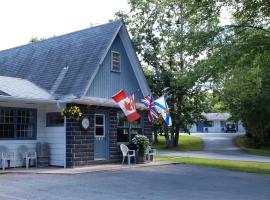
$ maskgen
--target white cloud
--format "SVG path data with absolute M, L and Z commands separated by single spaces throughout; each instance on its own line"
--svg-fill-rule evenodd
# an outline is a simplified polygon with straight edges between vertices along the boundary
M 43 37 L 49 37 L 55 35 L 59 35 L 86 28 L 90 27 L 91 24 L 99 24 L 108 22 L 109 19 L 113 19 L 114 13 L 120 10 L 128 11 L 129 8 L 126 0 L 7 0 L 9 1 L 3 0 L 0 3 L 0 50 L 9 48 L 28 43 L 32 36 Z

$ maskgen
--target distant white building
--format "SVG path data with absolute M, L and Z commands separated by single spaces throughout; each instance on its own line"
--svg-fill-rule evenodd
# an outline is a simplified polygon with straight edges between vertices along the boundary
M 204 113 L 203 115 L 206 119 L 206 121 L 195 124 L 193 124 L 191 129 L 190 132 L 193 133 L 207 132 L 212 133 L 220 133 L 225 132 L 225 128 L 226 122 L 230 119 L 231 115 L 230 113 Z M 241 122 L 242 121 L 238 121 L 236 125 L 236 130 L 239 132 L 245 132 L 245 130 Z

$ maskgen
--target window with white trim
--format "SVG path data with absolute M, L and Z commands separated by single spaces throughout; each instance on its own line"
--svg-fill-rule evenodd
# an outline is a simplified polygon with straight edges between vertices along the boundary
M 121 56 L 119 52 L 112 51 L 111 57 L 112 55 L 111 67 L 111 71 L 116 72 L 120 72 L 121 70 Z
M 36 111 L 35 109 L 31 109 L 9 108 L 2 108 L 1 106 L 0 111 L 0 139 L 35 139 L 36 137 L 36 130 L 37 124 Z
M 105 115 L 103 114 L 95 114 L 95 136 L 100 137 L 104 137 L 105 135 Z

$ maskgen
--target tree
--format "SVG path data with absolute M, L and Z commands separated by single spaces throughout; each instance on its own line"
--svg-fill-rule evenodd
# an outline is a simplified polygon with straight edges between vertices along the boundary
M 182 130 L 188 132 L 191 124 L 201 119 L 201 114 L 205 108 L 204 101 L 206 96 L 200 81 L 202 75 L 195 72 L 196 65 L 200 58 L 210 47 L 217 33 L 216 28 L 219 21 L 218 17 L 220 8 L 215 1 L 201 1 L 203 2 L 184 0 L 153 0 L 149 1 L 143 0 L 130 0 L 129 2 L 131 9 L 130 13 L 126 14 L 121 12 L 117 13 L 118 18 L 123 19 L 129 28 L 135 48 L 146 68 L 150 69 L 153 74 L 148 80 L 151 84 L 152 91 L 155 97 L 160 96 L 165 93 L 169 96 L 170 111 L 172 118 L 173 126 L 168 129 L 171 137 L 170 141 L 167 132 L 167 127 L 164 126 L 164 130 L 169 146 L 178 146 L 179 131 Z
M 200 113 L 210 108 L 205 106 L 209 103 L 209 94 L 203 90 L 210 90 L 213 96 L 211 98 L 212 110 L 228 110 L 232 113 L 234 118 L 242 120 L 246 129 L 250 133 L 256 145 L 270 145 L 270 139 L 270 91 L 270 2 L 266 0 L 250 0 L 206 1 L 168 0 L 159 1 L 155 0 L 148 1 L 144 0 L 129 0 L 131 10 L 129 14 L 120 13 L 116 14 L 125 21 L 130 30 L 135 48 L 145 66 L 152 72 L 148 79 L 155 96 L 159 96 L 166 92 L 169 96 L 173 123 L 172 129 L 168 130 L 164 127 L 164 132 L 169 131 L 171 136 L 170 145 L 177 146 L 179 129 L 187 130 L 189 125 L 200 118 Z M 218 18 L 221 7 L 226 7 L 232 15 L 232 24 L 220 26 Z
M 36 36 L 32 36 L 32 37 L 29 42 L 32 43 L 40 41 L 45 40 L 45 38 L 39 38 Z
M 233 24 L 225 26 L 220 29 L 219 38 L 210 51 L 206 59 L 201 61 L 199 71 L 203 72 L 207 67 L 205 79 L 211 80 L 222 95 L 222 99 L 229 110 L 233 114 L 234 118 L 241 119 L 247 131 L 254 141 L 254 145 L 261 146 L 270 146 L 270 103 L 270 68 L 270 2 L 262 0 L 249 1 L 247 0 L 239 2 L 240 1 L 227 1 L 225 5 L 231 8 L 233 19 Z
M 47 38 L 40 38 L 36 36 L 32 36 L 29 42 L 30 43 L 38 42 L 41 41 L 55 37 L 55 35 L 51 36 Z

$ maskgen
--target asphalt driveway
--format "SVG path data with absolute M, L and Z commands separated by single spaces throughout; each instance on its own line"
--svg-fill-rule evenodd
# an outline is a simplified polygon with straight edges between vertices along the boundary
M 195 135 L 196 136 L 201 137 L 204 143 L 204 151 L 199 152 L 195 151 L 191 152 L 181 152 L 163 151 L 159 151 L 159 154 L 163 155 L 174 156 L 190 157 L 205 158 L 215 159 L 236 160 L 246 161 L 265 162 L 270 162 L 270 157 L 264 156 L 259 156 L 247 154 L 247 153 L 241 150 L 237 147 L 235 146 L 233 141 L 236 136 L 240 135 L 242 134 L 236 133 L 195 133 L 197 134 L 192 133 L 191 135 Z
M 167 199 L 174 200 L 229 200 L 268 200 L 270 195 L 270 175 L 263 175 L 246 173 L 234 172 L 216 169 L 183 165 L 167 165 L 167 166 L 136 168 L 114 172 L 109 172 L 92 174 L 66 175 L 38 175 L 24 174 L 26 175 L 12 174 L 0 175 L 0 199 L 3 200 L 96 200 L 129 200 L 148 199 L 163 200 Z
M 198 133 L 194 134 L 195 133 L 191 134 L 200 137 L 201 137 L 204 142 L 204 151 L 208 152 L 221 154 L 226 155 L 239 155 L 243 153 L 239 148 L 234 145 L 234 138 L 240 135 L 244 135 L 243 134 L 237 133 Z

